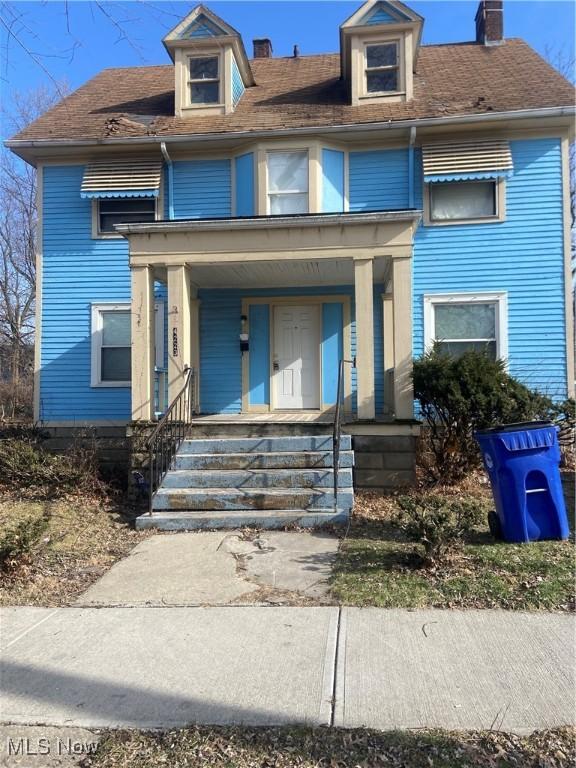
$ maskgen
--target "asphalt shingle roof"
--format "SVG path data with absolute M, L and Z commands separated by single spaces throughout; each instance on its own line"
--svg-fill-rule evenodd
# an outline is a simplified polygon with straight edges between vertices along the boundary
M 215 134 L 227 132 L 319 127 L 333 125 L 367 124 L 375 122 L 444 117 L 574 105 L 574 90 L 566 80 L 521 39 L 508 39 L 503 45 L 487 47 L 477 43 L 468 43 L 426 46 L 421 48 L 417 64 L 414 99 L 405 103 L 373 103 L 354 107 L 348 104 L 344 85 L 340 78 L 340 57 L 336 54 L 252 60 L 251 64 L 257 85 L 247 89 L 234 113 L 229 115 L 174 117 L 174 78 L 172 65 L 107 69 L 89 81 L 14 137 L 21 140 L 62 139 L 93 139 L 152 135 Z

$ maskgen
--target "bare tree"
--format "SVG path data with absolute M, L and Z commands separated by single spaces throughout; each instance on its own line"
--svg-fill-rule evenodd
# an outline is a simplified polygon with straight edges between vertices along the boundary
M 34 336 L 37 208 L 36 203 L 36 170 L 3 148 L 0 155 L 0 376 L 3 383 L 2 411 L 0 416 L 13 416 L 20 409 L 22 398 L 30 392 L 30 374 Z M 13 112 L 2 115 L 6 133 L 16 132 L 58 101 L 61 94 L 67 92 L 67 85 L 61 82 L 56 89 L 42 87 L 30 93 L 15 95 Z

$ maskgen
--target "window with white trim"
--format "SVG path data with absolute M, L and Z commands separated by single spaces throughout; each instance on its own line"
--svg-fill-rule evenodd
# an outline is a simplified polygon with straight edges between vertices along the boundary
M 91 330 L 91 385 L 102 387 L 127 387 L 131 385 L 131 308 L 129 303 L 104 303 L 92 305 Z M 158 301 L 155 305 L 155 364 L 157 369 L 164 369 L 164 304 Z
M 397 40 L 384 43 L 368 44 L 365 48 L 365 92 L 370 95 L 393 93 L 400 90 L 400 69 L 399 46 Z
M 493 359 L 505 359 L 508 353 L 507 330 L 507 296 L 505 292 L 479 294 L 454 294 L 428 295 L 424 297 L 425 309 L 425 344 L 427 351 L 436 345 L 440 351 L 453 356 L 459 356 L 470 350 L 483 351 Z
M 189 58 L 189 76 L 188 83 L 190 104 L 195 105 L 217 104 L 220 103 L 220 58 L 217 54 L 207 56 L 195 56 Z
M 308 151 L 303 151 L 275 151 L 267 153 L 267 179 L 268 213 L 272 215 L 299 214 L 309 213 L 309 162 Z
M 464 220 L 495 219 L 499 216 L 498 205 L 497 181 L 493 180 L 486 181 L 466 181 L 429 183 L 430 221 L 437 222 Z

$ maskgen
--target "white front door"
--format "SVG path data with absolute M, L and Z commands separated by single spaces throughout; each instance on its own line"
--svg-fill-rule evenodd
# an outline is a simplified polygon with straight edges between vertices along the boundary
M 275 397 L 274 404 L 276 409 L 316 409 L 320 407 L 320 305 L 304 305 L 300 306 L 276 305 L 274 311 L 273 384 Z

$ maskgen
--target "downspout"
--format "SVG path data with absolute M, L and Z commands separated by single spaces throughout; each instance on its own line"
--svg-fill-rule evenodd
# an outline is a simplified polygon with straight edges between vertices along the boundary
M 415 209 L 415 189 L 414 166 L 415 138 L 416 140 L 416 126 L 411 126 L 409 136 L 408 161 L 408 209 Z
M 162 140 L 160 147 L 164 160 L 167 166 L 168 178 L 168 220 L 174 220 L 174 206 L 173 183 L 173 164 L 166 147 L 166 143 Z

